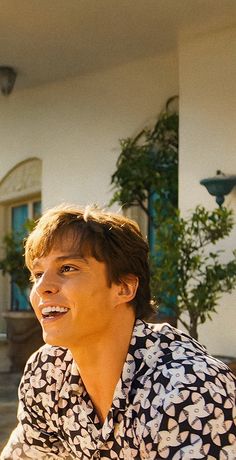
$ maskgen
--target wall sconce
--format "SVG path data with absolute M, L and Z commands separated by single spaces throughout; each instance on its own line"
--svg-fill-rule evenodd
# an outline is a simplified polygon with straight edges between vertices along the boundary
M 15 82 L 17 74 L 13 68 L 5 66 L 0 66 L 0 86 L 2 94 L 6 96 L 10 94 L 12 92 Z
M 228 195 L 232 190 L 235 185 L 236 187 L 236 175 L 226 175 L 219 170 L 216 171 L 216 176 L 215 176 L 211 178 L 201 179 L 200 184 L 205 186 L 208 192 L 212 195 L 216 197 L 216 202 L 220 207 L 224 203 L 225 197 L 225 195 Z

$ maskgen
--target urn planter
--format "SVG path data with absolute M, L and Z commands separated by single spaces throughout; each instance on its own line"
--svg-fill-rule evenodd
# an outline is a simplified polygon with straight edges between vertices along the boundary
M 7 328 L 8 350 L 8 354 L 11 364 L 10 372 L 22 372 L 29 356 L 43 344 L 42 333 L 41 327 L 33 311 L 6 311 L 2 314 L 6 322 Z

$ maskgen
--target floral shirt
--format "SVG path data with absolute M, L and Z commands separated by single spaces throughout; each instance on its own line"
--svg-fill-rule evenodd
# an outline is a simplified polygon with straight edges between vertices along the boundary
M 203 459 L 236 460 L 235 391 L 235 378 L 224 364 L 208 355 L 200 344 L 185 334 L 167 324 L 156 326 L 137 320 L 121 377 L 116 387 L 112 405 L 104 424 L 100 423 L 88 394 L 81 379 L 70 351 L 64 348 L 45 345 L 30 357 L 26 367 L 19 389 L 18 426 L 12 434 L 0 458 L 4 460 L 94 459 L 178 460 Z

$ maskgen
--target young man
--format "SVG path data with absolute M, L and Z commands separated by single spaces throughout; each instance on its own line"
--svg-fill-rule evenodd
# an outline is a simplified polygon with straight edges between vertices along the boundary
M 33 308 L 42 326 L 45 345 L 31 356 L 26 366 L 19 390 L 18 424 L 1 456 L 1 460 L 99 459 L 170 459 L 174 460 L 185 459 L 236 459 L 235 412 L 235 384 L 233 376 L 225 365 L 209 356 L 202 346 L 185 334 L 167 325 L 152 326 L 145 321 L 152 311 L 149 284 L 148 247 L 136 224 L 125 217 L 91 208 L 79 209 L 73 206 L 61 206 L 46 212 L 26 241 L 26 263 L 31 272 L 33 285 L 30 297 Z

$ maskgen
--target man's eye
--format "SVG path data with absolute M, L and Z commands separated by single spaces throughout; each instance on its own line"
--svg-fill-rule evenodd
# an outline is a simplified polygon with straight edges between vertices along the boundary
M 73 267 L 69 265 L 63 265 L 60 270 L 62 274 L 63 273 L 66 272 L 71 272 L 76 270 L 75 267 Z
M 43 274 L 42 272 L 37 272 L 35 273 L 31 273 L 30 280 L 31 282 L 35 282 L 34 281 L 41 278 Z

